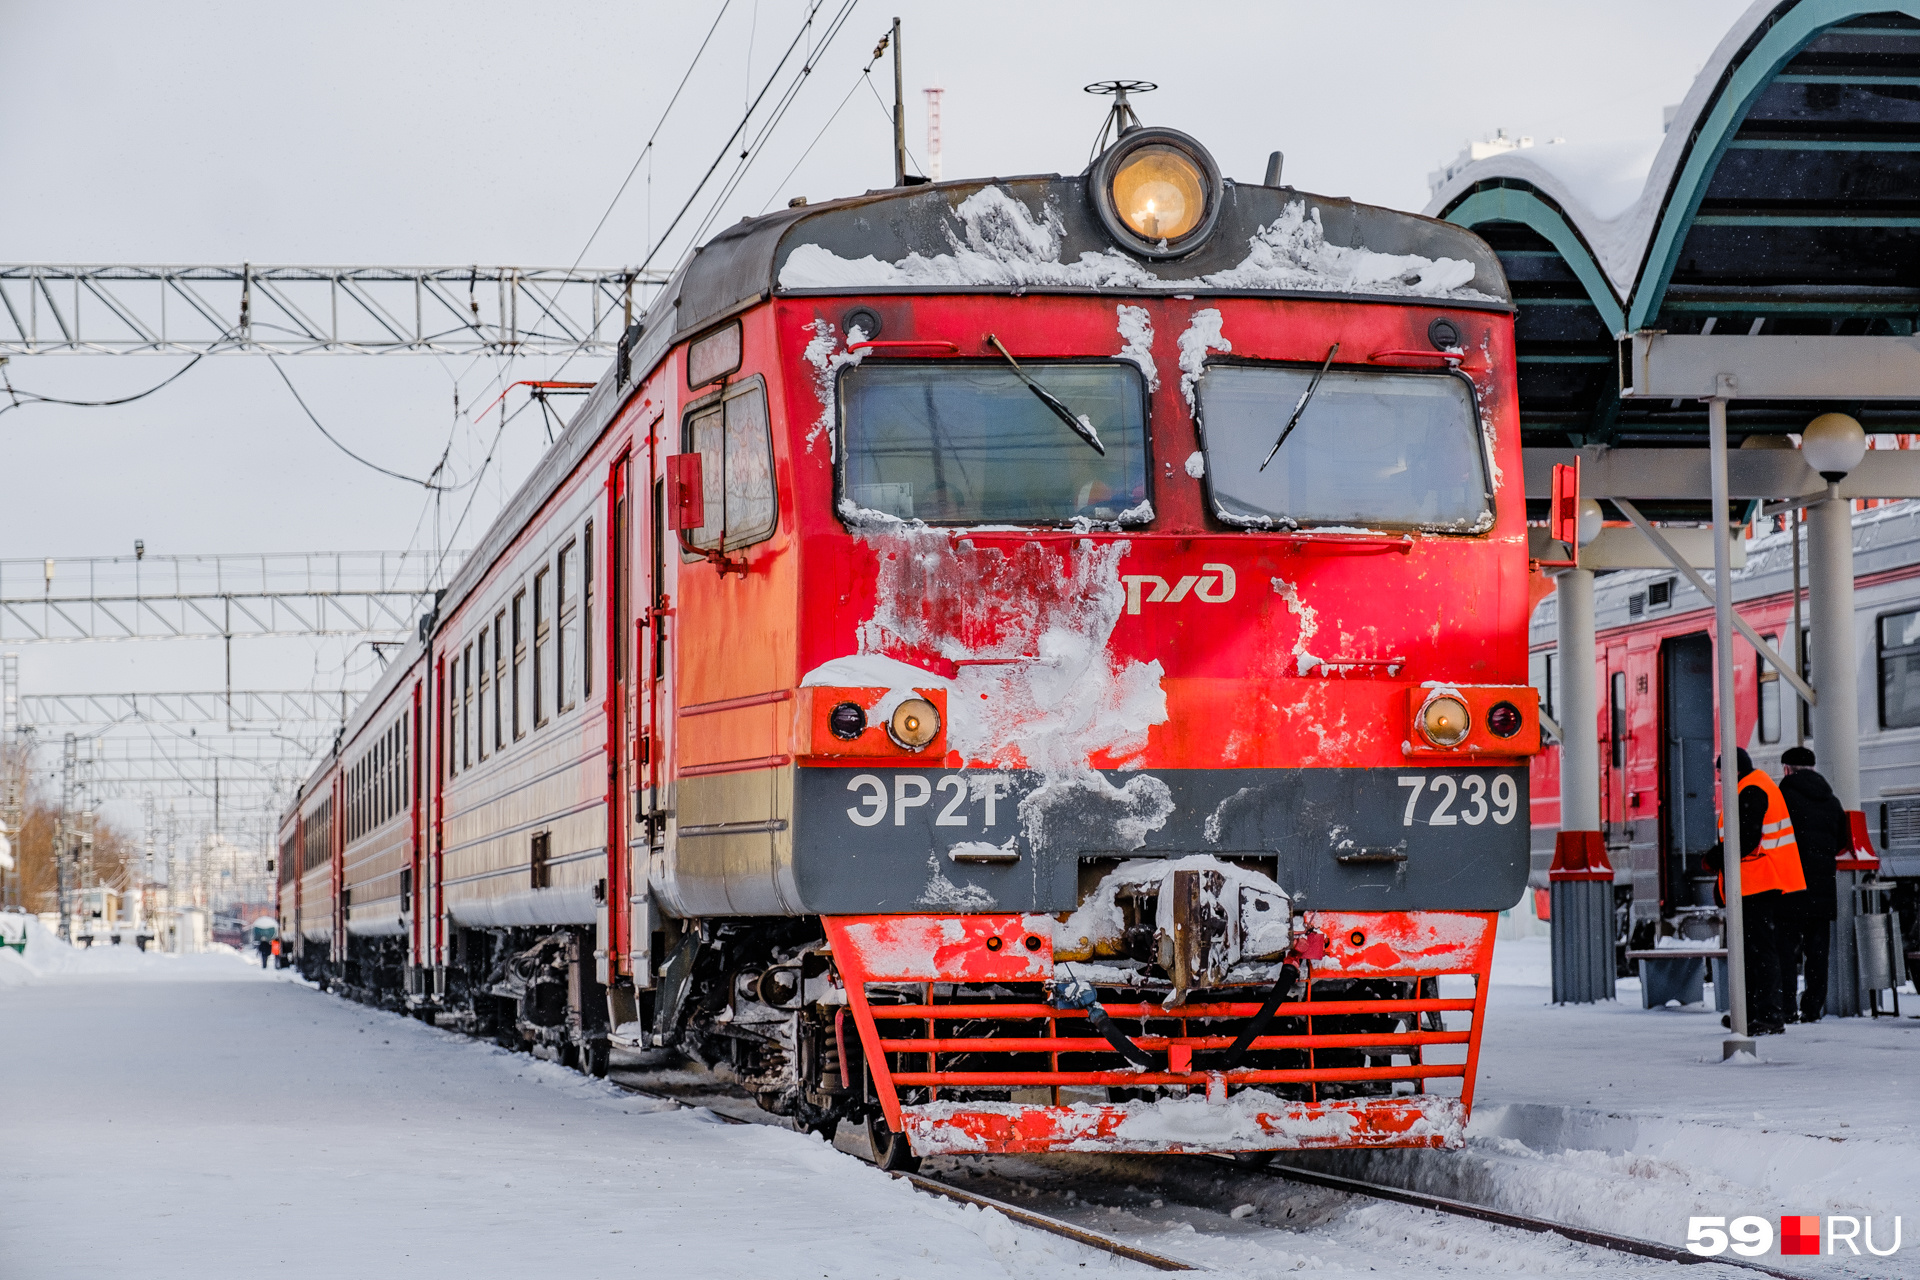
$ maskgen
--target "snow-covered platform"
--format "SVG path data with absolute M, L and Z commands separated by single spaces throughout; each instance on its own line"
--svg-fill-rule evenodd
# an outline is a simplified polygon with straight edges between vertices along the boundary
M 1880 1247 L 1889 1244 L 1894 1217 L 1904 1217 L 1903 1249 L 1895 1257 L 1773 1259 L 1774 1265 L 1814 1264 L 1831 1274 L 1920 1275 L 1920 1144 L 1920 1018 L 1832 1018 L 1758 1040 L 1758 1061 L 1720 1061 L 1726 1031 L 1711 1004 L 1644 1010 L 1636 980 L 1622 980 L 1617 1002 L 1559 1007 L 1551 1005 L 1549 939 L 1543 936 L 1498 941 L 1474 1110 L 1464 1151 L 1330 1152 L 1287 1158 L 1304 1165 L 1462 1198 L 1552 1220 L 1681 1245 L 1691 1216 L 1871 1215 Z M 1920 1000 L 1909 996 L 1902 1008 L 1920 1014 Z
M 922 1193 L 811 1138 L 651 1102 L 553 1065 L 320 993 L 229 954 L 178 958 L 103 950 L 64 956 L 42 973 L 0 953 L 0 1275 L 15 1280 L 73 1276 L 417 1276 L 954 1277 L 1137 1275 L 1142 1267 Z

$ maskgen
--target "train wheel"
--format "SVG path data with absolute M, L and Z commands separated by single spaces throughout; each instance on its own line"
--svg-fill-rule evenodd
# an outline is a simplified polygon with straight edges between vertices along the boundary
M 1264 1169 L 1273 1162 L 1277 1152 L 1269 1150 L 1236 1153 L 1233 1158 L 1236 1164 L 1249 1169 Z
M 906 1135 L 891 1131 L 883 1116 L 875 1115 L 866 1122 L 867 1134 L 873 1159 L 880 1168 L 892 1172 L 916 1173 L 921 1163 L 920 1158 L 912 1153 Z
M 610 1043 L 603 1039 L 593 1039 L 580 1049 L 580 1070 L 594 1078 L 604 1078 L 608 1073 L 610 1062 Z
M 789 1123 L 794 1132 L 805 1134 L 818 1134 L 829 1144 L 833 1143 L 839 1122 L 839 1116 L 829 1116 L 824 1119 L 812 1119 L 797 1115 L 790 1118 Z

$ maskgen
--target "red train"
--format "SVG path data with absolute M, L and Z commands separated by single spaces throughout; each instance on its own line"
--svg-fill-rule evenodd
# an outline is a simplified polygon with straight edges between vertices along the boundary
M 1498 260 L 1470 232 L 1410 215 L 1224 178 L 1199 142 L 1173 130 L 1132 128 L 1083 174 L 904 187 L 746 220 L 702 247 L 623 340 L 617 363 L 477 548 L 285 817 L 280 908 L 306 973 L 355 994 L 604 1072 L 612 1048 L 686 1052 L 739 1080 L 770 1109 L 816 1130 L 861 1122 L 890 1168 L 937 1150 L 1233 1150 L 1458 1143 L 1470 1103 L 1495 915 L 1522 895 L 1528 862 L 1526 762 L 1540 738 L 1526 655 L 1528 575 L 1510 303 Z

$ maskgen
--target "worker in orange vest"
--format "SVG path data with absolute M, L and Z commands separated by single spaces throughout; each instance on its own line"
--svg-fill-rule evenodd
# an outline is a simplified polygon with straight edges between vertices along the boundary
M 1785 798 L 1772 778 L 1756 768 L 1746 750 L 1738 751 L 1742 906 L 1748 1029 L 1754 1035 L 1783 1033 L 1791 1004 L 1782 979 L 1777 930 L 1783 895 L 1806 889 L 1798 848 Z M 1717 843 L 1707 856 L 1708 865 L 1719 871 L 1724 863 L 1724 848 Z M 1725 896 L 1724 875 L 1721 882 L 1721 899 Z M 1730 1014 L 1722 1024 L 1731 1025 Z

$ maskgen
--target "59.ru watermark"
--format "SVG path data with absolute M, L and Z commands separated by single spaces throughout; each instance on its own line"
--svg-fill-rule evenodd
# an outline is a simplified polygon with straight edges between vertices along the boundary
M 1857 1257 L 1863 1251 L 1882 1258 L 1897 1253 L 1901 1244 L 1901 1219 L 1897 1215 L 1892 1220 L 1891 1243 L 1883 1247 L 1875 1241 L 1874 1219 L 1829 1214 L 1824 1220 L 1818 1215 L 1781 1216 L 1778 1233 L 1779 1252 L 1782 1256 L 1836 1254 L 1843 1246 Z M 1772 1253 L 1775 1243 L 1775 1227 L 1768 1218 L 1750 1215 L 1731 1218 L 1693 1215 L 1688 1221 L 1687 1249 L 1693 1254 L 1707 1258 L 1729 1252 L 1753 1258 Z

